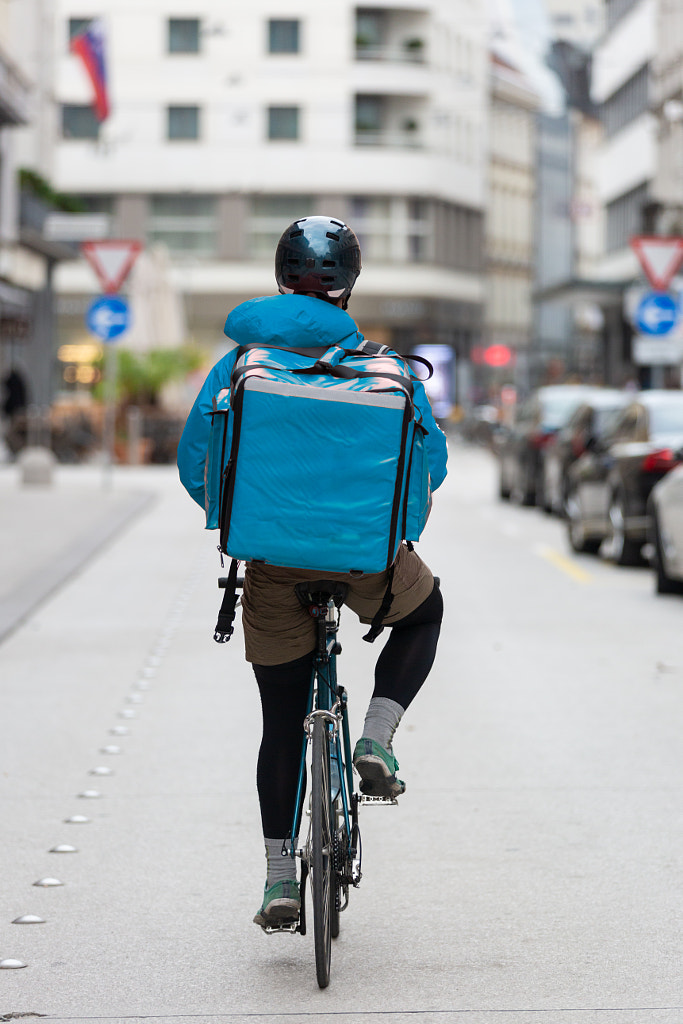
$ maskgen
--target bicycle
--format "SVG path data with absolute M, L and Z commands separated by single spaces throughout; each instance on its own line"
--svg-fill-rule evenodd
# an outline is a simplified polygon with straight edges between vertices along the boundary
M 285 921 L 263 928 L 267 933 L 286 932 L 306 934 L 306 884 L 310 881 L 317 983 L 323 989 L 330 983 L 331 940 L 339 935 L 341 913 L 348 907 L 350 890 L 360 884 L 362 851 L 358 815 L 360 803 L 397 804 L 396 799 L 366 795 L 355 789 L 348 719 L 347 691 L 338 683 L 336 660 L 341 651 L 338 635 L 341 609 L 348 590 L 346 583 L 324 580 L 295 584 L 297 598 L 308 610 L 316 625 L 316 644 L 307 712 L 303 725 L 304 736 L 291 829 L 283 844 L 282 855 L 301 859 L 301 909 L 298 921 Z M 292 838 L 299 835 L 304 806 L 307 759 L 310 748 L 309 828 L 305 844 L 294 850 Z

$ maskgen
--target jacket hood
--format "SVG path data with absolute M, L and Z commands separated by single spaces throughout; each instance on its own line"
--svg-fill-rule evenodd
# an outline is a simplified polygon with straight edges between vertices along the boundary
M 255 298 L 239 305 L 228 315 L 223 332 L 238 345 L 257 343 L 283 347 L 328 347 L 339 343 L 346 339 L 355 344 L 357 329 L 355 322 L 344 310 L 321 299 L 297 294 L 288 294 Z

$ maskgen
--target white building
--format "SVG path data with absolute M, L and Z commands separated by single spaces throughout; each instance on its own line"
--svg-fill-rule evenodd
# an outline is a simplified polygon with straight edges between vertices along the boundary
M 5 4 L 0 7 L 0 377 L 3 381 L 11 373 L 16 397 L 43 408 L 50 399 L 54 341 L 51 278 L 56 262 L 71 255 L 69 247 L 47 240 L 42 232 L 48 206 L 19 172 L 27 166 L 41 177 L 49 173 L 50 137 L 49 123 L 55 107 L 50 102 L 51 92 L 49 52 L 41 51 L 44 42 L 49 48 L 49 7 L 46 0 L 26 0 L 21 5 Z
M 647 222 L 647 209 L 652 197 L 651 185 L 656 171 L 656 119 L 651 110 L 651 62 L 655 52 L 655 35 L 657 0 L 606 0 L 606 32 L 594 50 L 592 96 L 598 107 L 603 128 L 603 139 L 598 167 L 598 192 L 604 211 L 604 254 L 599 276 L 608 279 L 624 281 L 637 276 L 639 269 L 636 258 L 629 246 L 629 237 L 655 227 Z
M 55 187 L 82 197 L 89 209 L 110 213 L 113 235 L 165 243 L 171 253 L 173 279 L 183 292 L 191 335 L 202 342 L 216 341 L 229 308 L 245 298 L 275 291 L 272 262 L 276 239 L 291 220 L 310 213 L 326 213 L 346 220 L 359 234 L 365 263 L 350 310 L 366 334 L 405 349 L 418 341 L 446 342 L 465 357 L 481 325 L 485 177 L 487 56 L 485 19 L 479 0 L 433 0 L 419 4 L 380 0 L 367 7 L 345 0 L 324 4 L 300 0 L 286 7 L 260 0 L 240 6 L 207 0 L 201 10 L 169 0 L 93 0 L 91 5 L 60 0 L 55 4 L 56 92 L 62 110 L 54 163 Z M 103 17 L 107 33 L 112 114 L 99 131 L 90 108 L 91 90 L 81 65 L 69 51 L 69 38 L 92 17 Z M 73 340 L 83 331 L 82 311 L 97 287 L 91 270 L 83 262 L 59 268 L 63 333 Z
M 532 315 L 531 293 L 533 285 L 536 118 L 540 100 L 528 79 L 514 66 L 494 51 L 491 55 L 490 88 L 489 198 L 486 231 L 487 289 L 488 300 L 485 313 L 485 341 L 488 347 L 495 347 L 491 357 L 495 365 L 505 358 L 505 348 L 512 351 L 512 362 L 502 364 L 499 376 L 512 380 L 514 359 L 524 363 L 531 339 Z M 485 349 L 481 358 L 486 361 Z

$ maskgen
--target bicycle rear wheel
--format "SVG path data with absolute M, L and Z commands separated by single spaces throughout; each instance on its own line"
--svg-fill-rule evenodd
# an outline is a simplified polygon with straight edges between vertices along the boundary
M 322 718 L 314 718 L 312 726 L 311 801 L 311 831 L 310 876 L 313 908 L 314 940 L 317 980 L 321 989 L 328 986 L 330 978 L 331 944 L 331 902 L 334 898 L 334 888 L 332 884 L 333 858 L 332 822 L 330 792 L 330 755 L 327 725 Z

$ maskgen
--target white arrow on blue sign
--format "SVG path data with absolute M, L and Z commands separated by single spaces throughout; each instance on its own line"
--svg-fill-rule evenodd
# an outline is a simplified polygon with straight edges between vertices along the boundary
M 85 320 L 87 328 L 95 335 L 104 341 L 112 341 L 127 330 L 131 321 L 129 304 L 124 300 L 115 296 L 105 296 L 93 301 L 86 312 Z
M 635 324 L 642 334 L 650 336 L 662 336 L 671 332 L 678 320 L 679 312 L 676 300 L 666 293 L 648 292 L 640 301 L 635 312 Z

